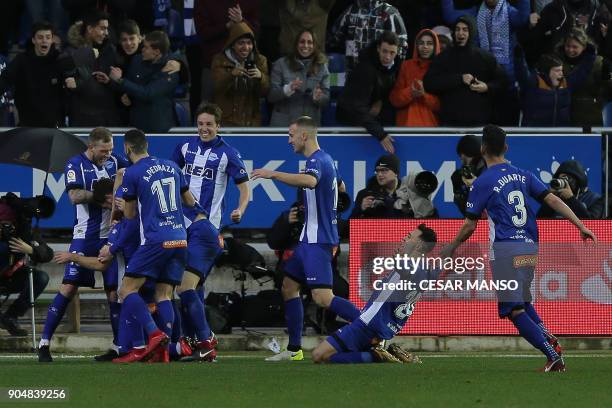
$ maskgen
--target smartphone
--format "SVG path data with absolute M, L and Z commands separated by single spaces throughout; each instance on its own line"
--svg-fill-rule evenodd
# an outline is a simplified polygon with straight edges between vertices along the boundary
M 256 67 L 255 62 L 251 60 L 247 60 L 246 62 L 245 60 L 245 64 L 244 66 L 246 70 L 250 70 L 255 68 Z

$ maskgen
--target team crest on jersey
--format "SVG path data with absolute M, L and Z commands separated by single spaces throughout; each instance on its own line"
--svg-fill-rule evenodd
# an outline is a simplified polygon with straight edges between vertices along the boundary
M 217 153 L 211 152 L 208 157 L 208 161 L 215 161 L 219 159 L 219 157 L 215 154 Z
M 67 173 L 67 181 L 68 183 L 72 183 L 76 182 L 76 175 L 74 170 L 69 170 Z
M 399 319 L 404 319 L 408 317 L 413 313 L 414 309 L 414 304 L 405 303 L 400 305 L 396 308 L 394 312 L 395 316 Z

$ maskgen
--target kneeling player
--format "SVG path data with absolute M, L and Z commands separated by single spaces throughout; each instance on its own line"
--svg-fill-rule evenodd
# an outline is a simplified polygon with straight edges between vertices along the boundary
M 382 282 L 396 283 L 403 279 L 408 279 L 416 283 L 415 290 L 411 290 L 399 292 L 388 290 L 377 291 L 372 294 L 367 304 L 361 311 L 358 319 L 338 330 L 321 343 L 312 353 L 314 363 L 334 363 L 411 362 L 421 362 L 417 357 L 403 350 L 397 345 L 393 344 L 386 350 L 380 346 L 385 340 L 389 340 L 399 333 L 412 313 L 419 297 L 418 282 L 424 279 L 433 279 L 432 272 L 419 268 L 415 273 L 404 276 L 405 272 L 393 271 Z M 417 228 L 406 236 L 403 252 L 412 257 L 417 257 L 430 252 L 434 247 L 437 241 L 436 233 L 421 223 Z

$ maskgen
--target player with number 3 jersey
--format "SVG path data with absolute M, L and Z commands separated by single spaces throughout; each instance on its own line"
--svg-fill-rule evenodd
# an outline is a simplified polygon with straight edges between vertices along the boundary
M 537 256 L 538 230 L 532 200 L 544 202 L 575 225 L 579 230 L 583 239 L 597 240 L 595 236 L 559 198 L 553 194 L 530 172 L 518 168 L 508 163 L 504 157 L 507 150 L 506 135 L 503 129 L 493 125 L 487 125 L 483 130 L 481 153 L 487 165 L 487 169 L 474 181 L 469 194 L 466 210 L 466 220 L 454 240 L 442 252 L 442 256 L 450 256 L 459 245 L 470 237 L 474 231 L 483 211 L 486 211 L 490 227 L 491 267 L 494 280 L 517 281 L 516 289 L 497 290 L 499 318 L 509 318 L 522 336 L 533 346 L 547 356 L 547 362 L 542 371 L 565 371 L 565 364 L 561 356 L 562 350 L 556 338 L 549 332 L 533 306 L 530 286 L 533 280 Z

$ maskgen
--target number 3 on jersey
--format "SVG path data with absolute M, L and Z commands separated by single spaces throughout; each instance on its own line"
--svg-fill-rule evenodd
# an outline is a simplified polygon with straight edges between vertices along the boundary
M 158 200 L 159 206 L 161 213 L 166 213 L 169 211 L 168 207 L 170 207 L 170 211 L 176 211 L 177 209 L 176 197 L 175 188 L 175 181 L 173 177 L 169 177 L 159 180 L 155 180 L 151 186 L 151 190 L 153 194 L 157 196 Z M 163 186 L 169 186 L 168 190 L 169 206 L 168 205 L 168 200 L 166 199 L 166 195 L 164 191 Z
M 508 195 L 508 203 L 515 206 L 514 207 L 517 214 L 512 217 L 513 224 L 517 227 L 521 227 L 525 225 L 527 221 L 527 211 L 525 205 L 524 196 L 522 192 L 518 190 L 513 190 Z

